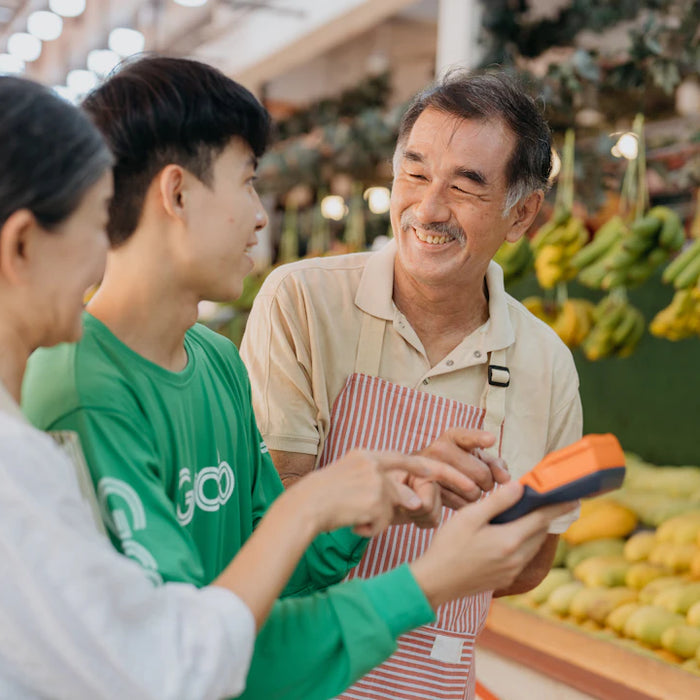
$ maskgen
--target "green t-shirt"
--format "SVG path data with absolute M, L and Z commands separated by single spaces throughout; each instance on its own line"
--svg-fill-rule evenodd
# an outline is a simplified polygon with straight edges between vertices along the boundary
M 154 581 L 185 581 L 200 586 L 208 584 L 230 562 L 283 487 L 254 421 L 248 375 L 233 343 L 200 325 L 193 326 L 184 337 L 189 364 L 177 374 L 151 363 L 118 340 L 103 323 L 85 313 L 83 337 L 79 343 L 38 350 L 30 360 L 23 388 L 23 408 L 32 422 L 44 430 L 75 430 L 80 436 L 107 528 L 116 547 L 141 564 Z M 400 590 L 393 590 L 392 603 L 376 597 L 376 590 L 388 593 L 386 581 L 346 583 L 308 598 L 279 601 L 257 640 L 246 697 L 320 698 L 333 696 L 393 650 L 393 637 L 432 618 L 431 610 L 407 569 L 391 573 L 388 580 L 401 582 Z M 341 580 L 362 555 L 366 541 L 346 529 L 318 537 L 302 559 L 285 591 L 287 595 L 316 591 Z M 316 676 L 307 693 L 294 694 L 312 674 Z M 378 640 L 376 646 L 367 643 L 368 635 Z M 271 659 L 280 673 L 270 673 Z

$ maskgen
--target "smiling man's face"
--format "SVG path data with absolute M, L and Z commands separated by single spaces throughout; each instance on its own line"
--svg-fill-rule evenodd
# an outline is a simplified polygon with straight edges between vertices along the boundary
M 396 275 L 410 275 L 415 282 L 433 286 L 450 285 L 474 274 L 483 275 L 490 260 L 504 240 L 516 240 L 523 234 L 516 225 L 517 205 L 504 217 L 503 212 L 507 191 L 506 168 L 515 144 L 515 137 L 502 121 L 468 120 L 428 107 L 420 115 L 402 144 L 398 147 L 391 203 L 391 220 L 398 247 Z

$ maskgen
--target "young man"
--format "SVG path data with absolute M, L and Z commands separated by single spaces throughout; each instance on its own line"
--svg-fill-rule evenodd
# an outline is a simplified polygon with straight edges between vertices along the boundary
M 473 75 L 458 71 L 416 97 L 401 122 L 396 150 L 390 215 L 395 239 L 380 252 L 307 260 L 278 268 L 268 277 L 253 306 L 241 350 L 252 379 L 254 403 L 261 431 L 283 480 L 289 483 L 357 447 L 418 451 L 454 464 L 459 456 L 459 429 L 483 427 L 498 435 L 496 448 L 515 478 L 529 470 L 546 454 L 581 437 L 582 421 L 577 375 L 571 354 L 554 333 L 505 292 L 501 269 L 491 261 L 500 244 L 523 237 L 540 208 L 550 172 L 550 132 L 536 105 L 519 87 L 500 74 Z M 472 597 L 439 610 L 436 623 L 404 637 L 395 656 L 348 691 L 342 698 L 385 698 L 387 693 L 431 700 L 474 696 L 473 660 L 475 637 L 484 625 L 491 593 Z M 391 529 L 374 539 L 353 575 L 370 576 L 419 555 L 430 542 L 430 533 L 418 532 L 411 524 Z M 553 526 L 547 542 L 514 584 L 498 584 L 500 594 L 521 592 L 535 586 L 550 568 L 557 538 L 573 516 Z M 362 416 L 351 408 L 363 404 Z
M 248 540 L 272 502 L 283 490 L 255 423 L 246 372 L 231 342 L 195 324 L 200 299 L 227 300 L 237 296 L 252 262 L 246 253 L 266 219 L 254 187 L 255 161 L 266 145 L 268 116 L 249 92 L 208 66 L 187 60 L 147 58 L 127 66 L 88 98 L 85 107 L 115 153 L 114 188 L 108 231 L 112 247 L 101 287 L 88 306 L 81 342 L 38 352 L 30 364 L 24 388 L 24 407 L 36 425 L 48 430 L 76 430 L 81 438 L 107 526 L 115 546 L 139 562 L 154 581 L 184 581 L 200 586 L 230 578 L 222 570 Z M 316 595 L 278 601 L 257 640 L 245 697 L 311 700 L 333 696 L 389 654 L 398 635 L 432 619 L 434 606 L 457 595 L 486 589 L 499 574 L 511 579 L 541 542 L 543 529 L 557 510 L 540 513 L 513 527 L 487 526 L 497 503 L 465 514 L 421 560 L 372 581 L 343 584 Z M 299 595 L 338 581 L 361 556 L 367 541 L 346 529 L 317 537 L 292 575 L 286 594 Z M 401 459 L 396 455 L 381 458 L 353 452 L 343 463 L 344 472 L 356 477 L 353 488 L 379 492 L 378 504 L 403 512 L 413 507 L 399 487 L 409 484 L 425 497 L 427 511 L 433 502 L 421 482 L 402 477 L 394 492 L 378 462 Z M 275 562 L 288 546 L 286 533 L 279 552 L 269 545 L 269 557 L 247 556 L 248 566 L 260 568 L 260 588 L 268 585 L 267 561 Z M 466 481 L 457 471 L 431 462 L 430 472 L 464 491 Z M 464 437 L 470 448 L 488 446 L 490 438 L 475 430 Z M 341 505 L 349 494 L 347 480 L 329 479 Z M 474 552 L 467 557 L 461 542 L 479 532 Z

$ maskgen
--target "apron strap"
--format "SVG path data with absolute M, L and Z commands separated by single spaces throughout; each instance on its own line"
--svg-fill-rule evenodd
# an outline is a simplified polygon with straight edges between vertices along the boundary
M 379 371 L 384 335 L 386 321 L 368 313 L 364 313 L 362 320 L 355 364 L 354 372 L 363 374 L 374 377 L 379 375 Z
M 485 411 L 483 429 L 493 433 L 497 437 L 494 445 L 489 451 L 500 457 L 503 435 L 503 431 L 506 409 L 505 403 L 506 395 L 506 390 L 510 382 L 510 373 L 506 364 L 506 353 L 505 348 L 489 353 L 487 369 L 487 380 L 482 397 L 481 404 Z

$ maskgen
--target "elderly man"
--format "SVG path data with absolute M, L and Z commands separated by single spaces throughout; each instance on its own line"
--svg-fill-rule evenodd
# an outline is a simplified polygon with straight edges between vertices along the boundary
M 501 243 L 523 237 L 540 209 L 550 173 L 550 132 L 534 102 L 506 76 L 456 73 L 419 95 L 405 113 L 399 130 L 390 213 L 395 239 L 379 252 L 306 260 L 279 268 L 269 276 L 255 302 L 241 350 L 252 379 L 254 402 L 259 425 L 277 468 L 287 484 L 356 447 L 422 451 L 458 465 L 460 458 L 460 431 L 473 427 L 486 428 L 498 435 L 495 448 L 516 478 L 531 468 L 547 453 L 581 437 L 582 417 L 577 375 L 571 354 L 554 333 L 505 292 L 501 268 L 491 260 Z M 441 608 L 434 624 L 403 636 L 396 654 L 345 693 L 341 698 L 470 698 L 474 696 L 473 644 L 484 623 L 491 593 L 474 596 Z M 413 559 L 430 543 L 430 533 L 410 525 L 394 526 L 372 542 L 352 576 L 365 577 Z M 549 537 L 516 582 L 495 595 L 519 592 L 533 588 L 550 568 L 558 536 L 575 516 L 569 514 L 552 525 Z M 475 474 L 474 499 L 493 482 Z M 461 505 L 448 494 L 447 505 Z M 454 512 L 444 508 L 444 519 Z

